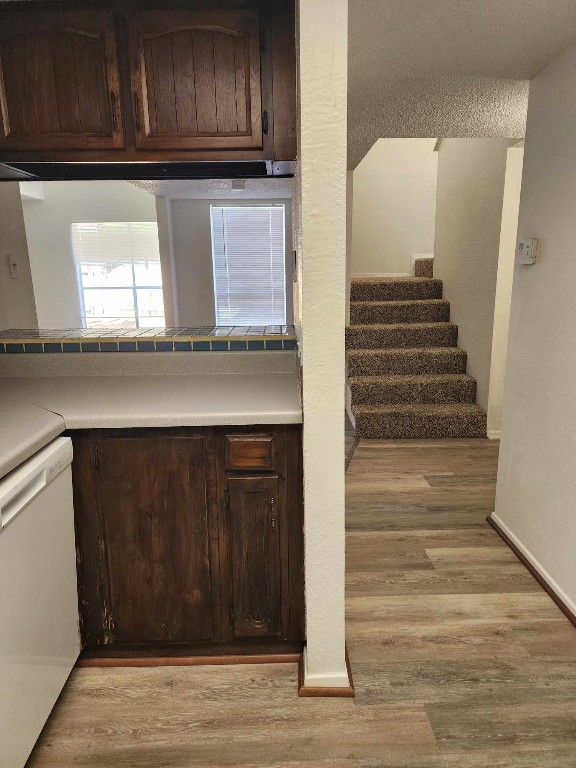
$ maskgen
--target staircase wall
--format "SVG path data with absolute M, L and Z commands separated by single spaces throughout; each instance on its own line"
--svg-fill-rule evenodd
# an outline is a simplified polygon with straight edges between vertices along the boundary
M 352 226 L 352 256 L 351 273 L 353 278 L 397 274 L 412 274 L 411 254 L 433 252 L 436 187 L 437 154 L 434 150 L 435 138 L 417 139 L 379 139 L 353 173 L 354 192 Z
M 576 235 L 575 196 L 576 168 L 574 157 L 576 137 L 576 46 L 572 46 L 532 80 L 520 210 L 519 231 L 523 237 L 538 237 L 540 243 L 537 264 L 515 267 L 500 456 L 496 500 L 496 519 L 532 564 L 576 614 L 576 569 L 573 564 L 576 535 L 575 501 L 576 497 L 576 417 L 574 383 L 576 376 L 576 323 L 574 307 L 574 288 L 576 284 L 576 259 L 573 252 Z
M 434 260 L 434 276 L 442 280 L 444 287 L 444 298 L 450 302 L 452 322 L 459 327 L 459 345 L 468 353 L 468 373 L 478 381 L 477 402 L 484 409 L 488 409 L 495 301 L 507 152 L 510 139 L 444 139 L 439 147 Z

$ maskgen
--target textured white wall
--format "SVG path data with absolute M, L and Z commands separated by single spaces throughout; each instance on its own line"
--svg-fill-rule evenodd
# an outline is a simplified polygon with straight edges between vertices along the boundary
M 477 401 L 484 409 L 488 409 L 488 403 L 495 295 L 498 264 L 506 160 L 509 141 L 504 139 L 447 139 L 442 141 L 438 154 L 438 176 L 434 257 L 434 275 L 444 281 L 444 297 L 451 303 L 451 319 L 459 328 L 458 345 L 468 353 L 468 373 L 478 380 Z
M 355 168 L 379 137 L 488 137 L 519 138 L 524 137 L 529 81 L 455 76 L 436 78 L 398 79 L 387 78 L 384 71 L 374 70 L 375 80 L 358 89 L 351 88 L 349 107 L 349 138 L 348 161 L 350 168 Z
M 20 191 L 18 182 L 2 182 L 0 188 L 0 328 L 34 328 L 38 325 L 24 221 Z M 17 258 L 20 268 L 20 276 L 17 280 L 9 277 L 8 254 L 14 254 Z
M 352 252 L 351 275 L 355 277 L 392 273 L 411 273 L 411 254 L 433 253 L 436 197 L 437 154 L 434 150 L 436 140 L 432 139 L 379 139 L 353 172 L 354 195 L 352 225 Z
M 499 253 L 494 311 L 494 319 L 490 374 L 487 427 L 489 438 L 500 438 L 502 408 L 503 404 L 505 373 L 515 253 L 517 234 L 524 149 L 521 147 L 508 148 L 506 167 Z
M 576 238 L 576 46 L 572 46 L 531 81 L 518 235 L 540 240 L 539 262 L 531 266 L 515 266 L 514 276 L 495 518 L 533 564 L 576 613 L 576 570 L 574 566 L 576 475 L 576 411 L 574 403 L 574 382 L 576 378 L 576 317 L 574 297 L 576 282 L 576 259 L 574 253 Z
M 43 183 L 44 198 L 40 200 L 24 200 L 23 205 L 26 230 L 38 317 L 39 327 L 59 329 L 81 327 L 81 308 L 76 268 L 71 243 L 71 223 L 119 221 L 156 221 L 155 200 L 150 194 L 124 181 L 54 181 Z
M 302 292 L 301 307 L 303 362 L 305 550 L 306 614 L 307 646 L 305 660 L 305 685 L 330 687 L 348 685 L 345 662 L 344 543 L 344 417 L 345 363 L 344 338 L 346 285 L 346 137 L 348 0 L 299 0 L 300 168 L 301 199 L 299 209 L 301 224 Z

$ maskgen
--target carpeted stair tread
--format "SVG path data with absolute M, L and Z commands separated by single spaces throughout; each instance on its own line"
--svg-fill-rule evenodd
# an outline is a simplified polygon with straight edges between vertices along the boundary
M 438 323 L 398 323 L 351 325 L 346 330 L 346 349 L 436 347 L 454 347 L 457 341 L 458 329 L 456 325 L 445 322 Z
M 352 302 L 361 301 L 386 301 L 442 298 L 442 281 L 434 278 L 406 277 L 393 277 L 391 278 L 365 279 L 356 279 L 351 282 L 351 294 L 350 298 Z
M 486 436 L 486 413 L 478 405 L 470 403 L 458 403 L 454 404 L 417 404 L 357 405 L 353 407 L 356 424 L 356 436 L 373 439 L 384 439 L 469 438 Z
M 465 374 L 422 374 L 420 375 L 395 375 L 353 376 L 349 378 L 353 405 L 362 404 L 388 404 L 411 403 L 433 404 L 467 402 L 474 403 L 476 395 L 476 382 L 474 378 Z
M 347 351 L 349 376 L 398 374 L 453 373 L 464 373 L 466 369 L 466 362 L 467 356 L 465 351 L 456 347 L 427 347 L 423 348 L 373 349 L 356 349 Z
M 364 301 L 352 302 L 350 306 L 351 325 L 364 324 L 408 323 L 429 322 L 448 322 L 450 317 L 450 304 L 444 299 L 419 299 L 417 300 L 389 301 Z

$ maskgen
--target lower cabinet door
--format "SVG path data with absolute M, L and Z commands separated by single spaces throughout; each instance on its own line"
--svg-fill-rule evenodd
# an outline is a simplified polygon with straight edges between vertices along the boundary
M 203 436 L 181 438 L 167 437 L 98 439 L 96 443 L 100 506 L 104 527 L 110 602 L 108 643 L 180 643 L 211 640 L 215 634 L 210 557 L 208 475 L 206 440 Z
M 229 501 L 228 506 L 231 546 L 231 621 L 235 637 L 275 636 L 281 634 L 281 562 L 279 526 L 279 480 L 277 476 L 267 477 L 248 477 L 228 478 Z

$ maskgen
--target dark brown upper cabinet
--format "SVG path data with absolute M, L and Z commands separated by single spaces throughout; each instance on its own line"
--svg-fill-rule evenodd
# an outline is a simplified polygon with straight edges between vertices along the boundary
M 111 149 L 124 147 L 120 90 L 120 80 L 113 18 L 108 12 L 68 11 L 64 12 L 24 13 L 2 18 L 2 30 L 0 34 L 0 98 L 2 129 L 0 136 L 0 149 L 27 150 L 42 150 Z
M 138 149 L 258 149 L 262 147 L 263 125 L 260 61 L 260 24 L 258 10 L 149 11 L 128 14 L 129 48 L 136 145 Z

